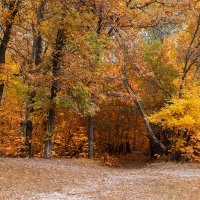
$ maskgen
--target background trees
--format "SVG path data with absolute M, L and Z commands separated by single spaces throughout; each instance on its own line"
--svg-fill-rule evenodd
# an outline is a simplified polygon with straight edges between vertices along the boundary
M 198 120 L 193 120 L 199 105 L 198 101 L 199 55 L 199 1 L 181 2 L 175 0 L 170 2 L 164 1 L 102 1 L 78 0 L 64 1 L 41 0 L 29 1 L 5 1 L 1 3 L 0 29 L 1 43 L 0 49 L 1 65 L 0 75 L 1 79 L 0 96 L 1 101 L 0 124 L 1 154 L 15 156 L 43 156 L 48 159 L 53 151 L 53 156 L 87 156 L 88 134 L 88 117 L 90 124 L 90 157 L 93 157 L 93 147 L 96 156 L 106 153 L 113 155 L 123 154 L 131 150 L 141 150 L 148 153 L 153 140 L 157 153 L 160 145 L 164 151 L 177 154 L 179 158 L 184 154 L 179 152 L 190 152 L 188 159 L 198 159 L 199 155 L 198 138 Z M 149 118 L 152 123 L 160 126 L 149 124 L 148 118 L 153 112 L 157 112 Z M 180 146 L 180 138 L 184 139 Z

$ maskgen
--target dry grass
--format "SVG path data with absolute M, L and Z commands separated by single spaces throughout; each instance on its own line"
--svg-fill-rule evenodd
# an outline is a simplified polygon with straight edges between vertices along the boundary
M 186 164 L 162 163 L 154 163 L 138 169 L 114 168 L 105 167 L 97 161 L 92 161 L 85 159 L 58 160 L 58 159 L 47 160 L 37 159 L 39 160 L 13 159 L 4 158 L 0 160 L 0 199 L 4 200 L 75 200 L 99 199 L 106 200 L 162 200 L 200 200 L 200 165 L 196 164 Z

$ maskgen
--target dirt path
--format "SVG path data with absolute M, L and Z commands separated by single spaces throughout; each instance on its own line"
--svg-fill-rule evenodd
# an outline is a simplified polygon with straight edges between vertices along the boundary
M 105 167 L 97 162 L 85 159 L 59 160 L 41 160 L 10 159 L 0 159 L 0 199 L 3 200 L 83 200 L 97 199 L 108 200 L 190 200 L 200 200 L 200 166 L 186 165 L 177 165 L 169 163 L 165 164 L 154 164 L 138 169 L 128 169 L 120 168 L 116 169 Z

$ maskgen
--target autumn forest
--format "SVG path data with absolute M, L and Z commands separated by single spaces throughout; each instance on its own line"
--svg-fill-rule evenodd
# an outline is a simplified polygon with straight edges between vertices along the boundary
M 164 157 L 169 160 L 184 161 L 200 161 L 200 15 L 200 0 L 55 0 L 0 0 L 0 156 L 7 157 L 67 158 L 82 157 L 112 159 L 124 157 L 131 152 L 140 152 L 154 159 L 158 157 Z

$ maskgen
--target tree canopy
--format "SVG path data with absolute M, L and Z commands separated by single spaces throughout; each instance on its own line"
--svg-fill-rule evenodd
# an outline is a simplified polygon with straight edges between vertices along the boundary
M 199 72 L 200 62 L 200 2 L 196 0 L 169 0 L 121 0 L 117 1 L 109 0 L 5 0 L 0 2 L 0 155 L 6 156 L 37 157 L 70 157 L 79 156 L 100 157 L 104 155 L 117 155 L 124 154 L 129 150 L 139 150 L 145 153 L 164 153 L 175 159 L 200 160 L 200 87 L 200 76 Z M 152 151 L 152 146 L 157 152 Z

